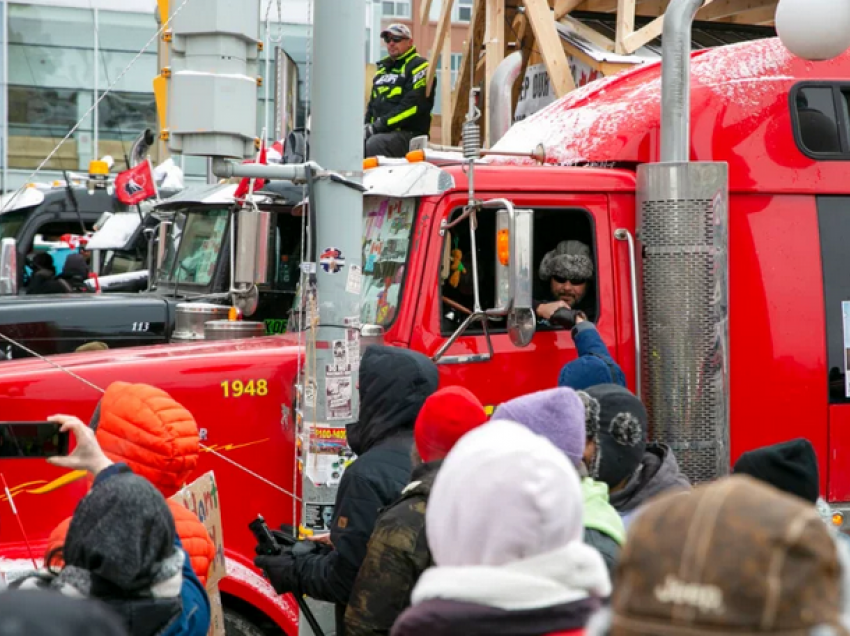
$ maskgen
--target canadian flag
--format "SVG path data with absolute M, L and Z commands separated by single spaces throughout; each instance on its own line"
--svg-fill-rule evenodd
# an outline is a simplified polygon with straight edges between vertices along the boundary
M 133 168 L 118 174 L 115 179 L 115 192 L 118 200 L 127 205 L 135 205 L 147 199 L 157 196 L 157 192 L 150 160 L 142 162 Z
M 249 192 L 251 179 L 245 177 L 240 182 L 234 194 L 234 198 L 237 200 L 243 199 Z M 243 161 L 243 164 L 258 164 L 267 165 L 267 152 L 264 142 L 261 147 L 256 161 L 251 161 L 249 160 Z M 261 189 L 267 181 L 263 179 L 256 179 L 252 191 L 255 192 Z

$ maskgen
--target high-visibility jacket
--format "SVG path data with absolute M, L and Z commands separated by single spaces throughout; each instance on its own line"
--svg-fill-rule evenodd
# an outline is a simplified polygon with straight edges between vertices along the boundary
M 419 135 L 428 135 L 431 123 L 431 113 L 434 97 L 426 97 L 426 79 L 429 63 L 426 59 L 418 55 L 415 47 L 411 47 L 405 54 L 395 60 L 388 56 L 377 63 L 378 69 L 373 80 L 373 87 L 365 118 L 365 124 L 372 124 L 378 133 L 399 130 L 409 131 Z

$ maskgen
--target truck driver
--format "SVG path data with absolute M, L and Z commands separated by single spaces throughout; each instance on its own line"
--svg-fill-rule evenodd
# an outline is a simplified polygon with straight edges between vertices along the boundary
M 595 304 L 592 299 L 593 277 L 593 260 L 589 246 L 578 240 L 561 241 L 552 251 L 545 254 L 540 264 L 539 277 L 543 282 L 548 282 L 550 298 L 545 301 L 534 301 L 534 309 L 539 320 L 548 325 L 551 321 L 553 314 L 560 309 L 570 309 L 583 312 L 591 322 L 595 320 Z

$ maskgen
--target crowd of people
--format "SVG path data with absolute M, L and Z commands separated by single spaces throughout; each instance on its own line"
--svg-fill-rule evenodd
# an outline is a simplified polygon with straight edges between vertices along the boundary
M 337 636 L 631 635 L 740 633 L 850 634 L 850 541 L 825 523 L 818 511 L 819 475 L 816 453 L 809 441 L 798 439 L 744 453 L 728 477 L 693 489 L 667 445 L 648 442 L 648 418 L 643 403 L 624 386 L 625 378 L 589 321 L 578 332 L 579 356 L 562 369 L 558 387 L 507 400 L 489 417 L 479 400 L 462 386 L 440 386 L 436 365 L 421 353 L 380 345 L 369 346 L 362 357 L 359 384 L 361 415 L 348 429 L 348 441 L 357 458 L 343 474 L 328 536 L 313 537 L 275 555 L 259 554 L 254 562 L 279 594 L 292 593 L 335 603 Z M 63 414 L 51 418 L 77 438 L 73 454 L 47 460 L 56 465 L 90 472 L 91 489 L 72 515 L 52 532 L 42 569 L 17 579 L 0 596 L 0 634 L 72 634 L 201 636 L 209 631 L 210 605 L 203 583 L 215 549 L 203 525 L 191 512 L 169 500 L 198 465 L 198 426 L 187 410 L 156 387 L 115 382 L 107 389 L 89 425 Z M 51 619 L 30 610 L 51 593 Z
M 849 543 L 818 514 L 819 473 L 814 449 L 807 440 L 799 439 L 743 454 L 733 468 L 734 475 L 693 488 L 667 445 L 647 442 L 648 415 L 641 401 L 626 388 L 623 373 L 604 349 L 591 322 L 578 335 L 580 357 L 563 368 L 558 387 L 523 396 L 500 405 L 489 419 L 475 395 L 458 386 L 438 388 L 437 367 L 420 353 L 380 346 L 369 347 L 361 361 L 361 416 L 348 432 L 358 458 L 343 476 L 329 536 L 312 539 L 312 549 L 256 558 L 278 593 L 304 594 L 336 604 L 336 635 L 442 636 L 607 634 L 624 635 L 755 633 L 841 634 L 850 631 Z M 586 386 L 600 375 L 605 383 Z

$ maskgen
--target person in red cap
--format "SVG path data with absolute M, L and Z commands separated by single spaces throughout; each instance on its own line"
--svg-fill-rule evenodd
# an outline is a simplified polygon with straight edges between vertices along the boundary
M 346 636 L 388 635 L 396 619 L 410 604 L 411 592 L 420 575 L 433 563 L 425 535 L 425 512 L 433 481 L 443 460 L 458 440 L 471 430 L 485 423 L 488 418 L 480 401 L 467 389 L 451 385 L 438 391 L 425 400 L 414 427 L 413 470 L 411 481 L 398 500 L 386 509 L 379 518 L 369 542 L 367 553 L 355 582 L 345 616 Z

